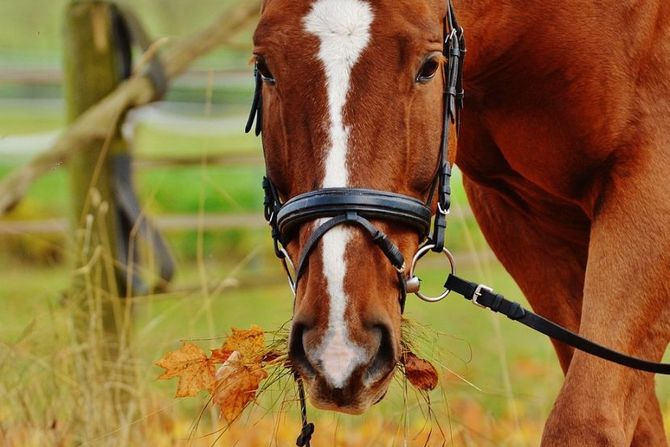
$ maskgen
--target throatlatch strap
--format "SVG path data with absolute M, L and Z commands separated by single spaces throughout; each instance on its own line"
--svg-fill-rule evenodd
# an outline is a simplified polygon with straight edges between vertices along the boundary
M 665 375 L 670 375 L 670 364 L 653 362 L 624 354 L 598 344 L 579 335 L 524 308 L 518 303 L 508 300 L 504 296 L 495 293 L 485 286 L 470 282 L 450 274 L 444 286 L 481 306 L 502 314 L 515 321 L 519 322 L 532 329 L 584 352 L 615 363 L 635 369 Z
M 466 52 L 464 34 L 463 30 L 458 24 L 450 0 L 448 6 L 448 15 L 444 25 L 445 29 L 444 55 L 448 62 L 444 70 L 445 86 L 443 97 L 443 105 L 444 111 L 442 135 L 437 176 L 437 192 L 438 210 L 435 216 L 432 233 L 428 244 L 432 245 L 433 252 L 442 252 L 445 244 L 446 223 L 446 217 L 451 205 L 450 194 L 451 166 L 448 155 L 450 123 L 455 123 L 457 134 L 460 130 L 461 112 L 463 105 L 464 94 L 462 81 L 464 56 Z M 430 201 L 434 198 L 432 190 L 428 200 Z

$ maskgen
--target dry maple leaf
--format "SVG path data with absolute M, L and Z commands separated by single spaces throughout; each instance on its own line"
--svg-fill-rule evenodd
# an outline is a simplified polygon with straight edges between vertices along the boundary
M 257 326 L 252 326 L 250 330 L 245 330 L 233 328 L 231 336 L 226 339 L 221 349 L 212 351 L 212 358 L 217 363 L 224 363 L 232 353 L 236 351 L 240 354 L 240 362 L 246 365 L 258 365 L 265 353 L 265 335 L 261 328 Z
M 232 334 L 223 344 L 221 348 L 213 350 L 209 359 L 199 347 L 191 343 L 185 343 L 179 350 L 168 353 L 155 364 L 167 370 L 158 379 L 165 379 L 180 377 L 176 397 L 194 396 L 201 390 L 207 390 L 212 396 L 213 402 L 219 406 L 223 418 L 229 423 L 237 418 L 248 404 L 254 400 L 261 383 L 269 375 L 263 368 L 281 359 L 280 353 L 266 350 L 264 332 L 257 325 L 248 330 L 233 329 Z M 217 373 L 213 373 L 215 364 L 222 364 Z
M 248 404 L 254 400 L 260 384 L 268 375 L 267 372 L 259 365 L 247 365 L 242 362 L 242 355 L 240 351 L 236 351 L 231 354 L 226 362 L 221 366 L 217 372 L 216 388 L 213 393 L 213 402 L 219 406 L 222 416 L 230 425 L 242 412 Z
M 411 352 L 407 352 L 404 357 L 403 361 L 405 369 L 406 376 L 412 385 L 416 388 L 422 391 L 429 391 L 434 389 L 438 383 L 438 375 L 436 370 L 431 363 L 418 357 Z
M 229 351 L 221 349 L 215 349 L 210 352 L 212 353 L 210 359 L 213 364 L 222 364 L 226 362 L 233 353 L 233 351 Z
M 203 350 L 191 343 L 184 343 L 182 347 L 178 350 L 165 354 L 162 359 L 155 362 L 156 365 L 161 367 L 166 370 L 159 378 L 159 380 L 164 380 L 179 376 L 179 381 L 176 393 L 176 397 L 188 397 L 195 396 L 200 390 L 210 390 L 215 382 L 214 364 L 210 360 L 205 354 Z

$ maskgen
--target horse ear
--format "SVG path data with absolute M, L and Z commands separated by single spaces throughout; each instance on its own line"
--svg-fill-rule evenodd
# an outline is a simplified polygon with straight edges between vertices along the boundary
M 261 14 L 263 13 L 266 7 L 270 2 L 272 0 L 262 0 L 261 3 L 261 11 L 260 9 Z

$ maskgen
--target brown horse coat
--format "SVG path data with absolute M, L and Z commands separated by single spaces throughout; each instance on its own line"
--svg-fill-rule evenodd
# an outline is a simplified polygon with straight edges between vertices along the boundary
M 563 0 L 455 0 L 456 11 L 466 32 L 469 51 L 465 69 L 466 107 L 455 161 L 462 170 L 470 203 L 489 243 L 537 312 L 610 348 L 660 361 L 670 338 L 670 182 L 666 180 L 670 159 L 670 3 L 663 0 Z M 440 135 L 442 75 L 431 82 L 417 82 L 417 76 L 441 48 L 445 0 L 266 0 L 254 39 L 256 55 L 267 81 L 263 87 L 264 143 L 269 174 L 284 199 L 326 186 L 368 187 L 425 198 L 436 166 Z M 321 243 L 298 290 L 290 355 L 295 367 L 305 380 L 314 405 L 359 414 L 384 395 L 398 357 L 400 317 L 394 271 L 360 230 L 343 227 Z M 545 430 L 543 446 L 666 446 L 653 375 L 627 369 L 555 344 L 566 379 Z M 378 221 L 410 259 L 420 243 L 411 231 Z M 314 226 L 305 224 L 287 249 L 295 261 Z
M 666 178 L 670 160 L 670 3 L 662 1 L 504 1 L 500 2 L 464 0 L 456 4 L 470 41 L 465 77 L 468 98 L 456 162 L 465 174 L 465 188 L 482 230 L 498 257 L 516 280 L 536 311 L 590 338 L 637 356 L 660 360 L 670 337 L 670 231 L 670 184 Z M 652 375 L 617 366 L 557 344 L 556 349 L 567 378 L 544 433 L 544 445 L 667 445 Z

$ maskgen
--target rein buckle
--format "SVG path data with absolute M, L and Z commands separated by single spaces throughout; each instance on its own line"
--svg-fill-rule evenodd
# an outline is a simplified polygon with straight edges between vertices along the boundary
M 483 292 L 493 293 L 493 289 L 485 285 L 480 284 L 476 289 L 473 294 L 472 297 L 472 303 L 479 307 L 483 308 L 487 307 L 479 303 L 478 299 L 482 296 Z

